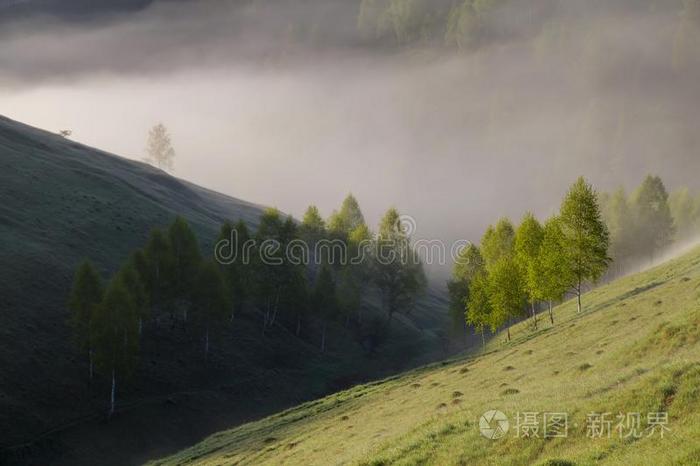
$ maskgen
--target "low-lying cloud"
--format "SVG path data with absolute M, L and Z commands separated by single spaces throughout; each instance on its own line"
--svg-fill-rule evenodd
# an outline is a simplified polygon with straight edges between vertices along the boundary
M 660 174 L 669 184 L 697 186 L 696 174 L 700 168 L 700 135 L 697 108 L 700 98 L 698 49 L 678 44 L 681 25 L 677 11 L 613 9 L 606 15 L 561 16 L 525 40 L 504 39 L 472 51 L 460 51 L 430 44 L 381 48 L 363 41 L 356 31 L 356 2 L 328 2 L 324 10 L 299 8 L 300 3 L 244 2 L 158 3 L 138 13 L 67 22 L 47 17 L 14 21 L 0 28 L 0 113 L 52 130 L 72 128 L 76 139 L 133 158 L 142 158 L 148 127 L 161 120 L 170 128 L 177 152 L 176 174 L 235 196 L 272 205 L 299 216 L 307 204 L 316 203 L 327 215 L 350 190 L 358 197 L 370 220 L 377 221 L 384 208 L 395 205 L 418 220 L 417 237 L 452 241 L 463 238 L 477 241 L 485 225 L 504 215 L 519 217 L 528 208 L 541 216 L 553 213 L 569 183 L 584 174 L 602 188 L 636 184 L 647 171 Z

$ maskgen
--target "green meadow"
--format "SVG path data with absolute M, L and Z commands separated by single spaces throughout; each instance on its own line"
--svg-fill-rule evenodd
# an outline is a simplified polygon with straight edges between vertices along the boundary
M 285 464 L 324 465 L 338 464 L 369 465 L 463 464 L 494 465 L 689 465 L 700 463 L 700 248 L 664 264 L 595 289 L 584 296 L 584 311 L 579 314 L 573 301 L 555 307 L 553 326 L 546 313 L 540 314 L 537 332 L 528 321 L 512 327 L 513 340 L 507 344 L 503 333 L 494 336 L 482 351 L 424 367 L 380 382 L 363 385 L 212 436 L 197 445 L 151 465 Z M 490 440 L 480 434 L 479 419 L 487 410 L 499 410 L 508 416 L 509 430 L 501 439 Z M 567 437 L 544 436 L 544 413 L 567 413 Z M 527 437 L 522 432 L 526 413 L 536 413 L 540 429 Z M 605 415 L 608 427 L 594 430 L 595 415 Z M 667 413 L 668 420 L 649 423 L 648 414 Z M 623 423 L 620 414 L 633 419 L 638 412 L 640 425 Z

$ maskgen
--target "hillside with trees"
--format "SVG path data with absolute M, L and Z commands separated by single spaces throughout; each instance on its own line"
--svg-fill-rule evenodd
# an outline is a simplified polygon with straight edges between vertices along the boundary
M 505 330 L 497 334 L 483 350 L 459 356 L 371 384 L 358 386 L 268 417 L 222 431 L 181 452 L 148 463 L 153 466 L 238 464 L 243 465 L 293 465 L 326 464 L 329 453 L 337 462 L 367 466 L 416 464 L 433 465 L 592 465 L 699 464 L 700 451 L 697 439 L 700 434 L 700 315 L 697 304 L 697 289 L 700 284 L 700 248 L 648 270 L 619 279 L 583 295 L 583 310 L 578 312 L 576 298 L 553 308 L 552 322 L 544 318 L 536 332 L 528 320 L 512 326 L 509 339 Z M 492 410 L 500 411 L 508 422 L 497 436 L 485 417 Z M 501 232 L 510 230 L 502 223 Z
M 562 202 L 560 211 L 542 224 L 528 211 L 516 228 L 508 218 L 503 218 L 494 226 L 489 226 L 478 245 L 472 244 L 463 249 L 454 266 L 451 278 L 447 285 L 450 296 L 450 311 L 454 322 L 464 319 L 463 331 L 470 332 L 469 327 L 484 337 L 484 329 L 495 332 L 505 327 L 508 337 L 510 325 L 527 317 L 533 330 L 538 330 L 538 314 L 547 308 L 550 321 L 554 324 L 552 306 L 572 296 L 576 298 L 578 313 L 582 311 L 582 294 L 600 284 L 653 264 L 655 259 L 669 253 L 675 245 L 685 246 L 696 243 L 699 233 L 697 220 L 700 197 L 694 198 L 687 188 L 680 188 L 670 196 L 660 177 L 648 175 L 630 197 L 621 187 L 613 193 L 599 193 L 584 178 L 580 178 L 570 189 Z
M 108 447 L 111 464 L 144 460 L 155 452 L 175 448 L 233 422 L 266 414 L 305 400 L 444 356 L 442 330 L 448 319 L 442 292 L 425 286 L 418 269 L 408 273 L 398 269 L 377 275 L 370 261 L 338 266 L 327 257 L 319 258 L 319 266 L 301 267 L 288 262 L 275 268 L 256 261 L 223 263 L 214 260 L 215 245 L 235 231 L 239 239 L 288 242 L 305 237 L 319 241 L 339 238 L 356 248 L 373 235 L 352 195 L 325 221 L 314 207 L 299 223 L 277 211 L 223 196 L 173 177 L 147 165 L 123 159 L 3 118 L 0 122 L 0 158 L 3 192 L 0 258 L 14 266 L 2 269 L 0 288 L 3 333 L 14 337 L 0 339 L 0 419 L 3 460 L 25 464 L 94 464 L 95 455 L 104 455 L 103 439 L 120 438 Z M 147 430 L 161 433 L 149 444 L 139 443 Z M 386 235 L 399 235 L 388 220 L 382 224 Z M 73 451 L 69 445 L 88 445 L 84 451 Z

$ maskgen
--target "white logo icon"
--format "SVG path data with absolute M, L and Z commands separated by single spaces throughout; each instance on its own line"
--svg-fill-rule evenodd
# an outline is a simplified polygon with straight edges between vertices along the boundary
M 501 438 L 508 432 L 510 424 L 507 417 L 503 412 L 496 410 L 491 410 L 484 413 L 480 418 L 479 425 L 481 434 L 486 438 L 492 440 L 496 440 Z

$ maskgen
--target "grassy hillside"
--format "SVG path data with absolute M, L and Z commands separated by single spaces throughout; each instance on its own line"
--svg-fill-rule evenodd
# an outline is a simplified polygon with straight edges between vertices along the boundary
M 513 343 L 505 343 L 501 334 L 492 340 L 484 353 L 422 368 L 378 383 L 361 386 L 213 436 L 202 443 L 152 465 L 201 464 L 293 464 L 316 465 L 341 464 L 376 465 L 400 464 L 589 465 L 683 465 L 700 464 L 700 261 L 700 248 L 684 256 L 648 271 L 615 282 L 585 295 L 585 312 L 577 316 L 574 302 L 556 308 L 554 327 L 545 319 L 538 333 L 528 329 L 525 323 L 515 326 Z M 568 412 L 568 439 L 516 438 L 515 431 L 516 412 Z M 619 439 L 614 415 L 636 411 L 642 415 L 641 431 L 647 426 L 647 413 L 668 411 L 670 433 L 637 439 Z M 498 441 L 480 436 L 479 419 L 486 410 L 500 410 L 510 418 L 510 431 Z M 613 412 L 612 438 L 593 439 L 587 437 L 587 414 Z
M 445 301 L 440 291 L 431 292 L 410 319 L 403 319 L 386 348 L 378 355 L 367 355 L 350 331 L 337 326 L 331 333 L 328 355 L 321 355 L 317 349 L 317 328 L 304 328 L 301 340 L 279 326 L 262 338 L 260 317 L 254 312 L 240 316 L 213 344 L 213 360 L 204 368 L 196 336 L 184 328 L 145 328 L 138 369 L 132 380 L 120 389 L 117 418 L 106 424 L 102 418 L 109 391 L 108 381 L 99 377 L 92 385 L 88 384 L 86 359 L 72 347 L 65 305 L 76 265 L 86 257 L 93 261 L 106 279 L 134 249 L 143 245 L 151 228 L 168 225 L 177 214 L 187 218 L 198 234 L 204 254 L 209 255 L 222 221 L 242 219 L 254 228 L 262 208 L 258 206 L 203 189 L 144 164 L 108 154 L 43 131 L 0 117 L 0 332 L 0 464 L 132 464 L 175 451 L 235 422 L 250 420 L 364 381 L 418 365 L 440 357 L 441 346 L 436 332 L 446 321 Z

